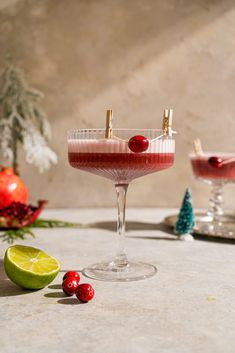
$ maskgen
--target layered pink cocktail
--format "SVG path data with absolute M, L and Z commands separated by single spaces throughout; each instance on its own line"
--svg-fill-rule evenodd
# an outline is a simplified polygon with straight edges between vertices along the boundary
M 234 237 L 235 234 L 234 229 L 234 217 L 224 217 L 223 202 L 223 185 L 229 183 L 235 182 L 235 153 L 211 153 L 207 152 L 205 153 L 201 152 L 200 154 L 189 154 L 194 175 L 201 180 L 212 185 L 212 189 L 210 199 L 210 206 L 207 211 L 205 220 L 198 227 L 199 232 L 203 234 L 207 234 L 215 236 L 230 236 Z
M 127 183 L 136 178 L 171 167 L 174 161 L 174 140 L 165 138 L 167 139 L 156 140 L 150 143 L 149 148 L 145 151 L 141 153 L 133 153 L 128 147 L 127 141 L 119 139 L 93 139 L 69 140 L 69 159 L 70 165 L 81 170 L 87 171 L 110 179 L 116 183 Z
M 190 155 L 190 158 L 194 175 L 199 178 L 209 181 L 233 182 L 235 181 L 235 154 L 215 153 L 206 153 L 202 155 Z
M 164 125 L 164 129 L 116 129 L 110 128 L 109 115 L 108 113 L 106 122 L 106 129 L 73 129 L 68 132 L 68 157 L 70 165 L 74 168 L 101 176 L 111 180 L 115 186 L 117 197 L 118 220 L 117 223 L 118 247 L 116 255 L 112 261 L 110 260 L 92 265 L 83 269 L 83 274 L 94 279 L 112 281 L 131 281 L 143 279 L 153 276 L 157 270 L 154 265 L 143 262 L 133 262 L 128 260 L 126 254 L 124 246 L 125 230 L 125 218 L 126 194 L 129 184 L 132 180 L 150 173 L 157 172 L 168 168 L 172 166 L 174 161 L 175 145 L 175 141 L 172 135 L 171 123 Z

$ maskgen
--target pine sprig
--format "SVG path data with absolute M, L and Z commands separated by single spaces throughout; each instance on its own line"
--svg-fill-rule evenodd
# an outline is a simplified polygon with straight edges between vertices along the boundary
M 0 240 L 1 238 L 3 242 L 7 242 L 8 244 L 12 244 L 17 240 L 25 240 L 28 235 L 33 236 L 31 237 L 35 238 L 35 236 L 31 229 L 28 227 L 23 227 L 25 228 L 16 229 L 12 229 L 6 230 L 1 234 L 0 235 Z
M 32 228 L 72 228 L 81 227 L 84 225 L 77 223 L 69 222 L 57 220 L 37 219 L 34 223 L 26 227 L 24 227 L 17 229 L 0 230 L 0 239 L 5 242 L 9 244 L 13 244 L 15 241 L 20 240 L 25 240 L 27 236 L 31 236 L 35 239 L 35 234 L 33 233 Z
M 69 222 L 57 220 L 39 219 L 38 219 L 29 227 L 36 228 L 72 228 L 79 227 L 83 226 L 81 224 Z

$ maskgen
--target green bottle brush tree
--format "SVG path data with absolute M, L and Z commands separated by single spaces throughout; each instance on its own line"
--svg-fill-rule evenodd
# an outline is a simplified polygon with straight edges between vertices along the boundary
M 191 191 L 187 187 L 184 197 L 178 217 L 175 228 L 175 232 L 178 236 L 180 240 L 192 240 L 194 239 L 191 234 L 195 225 L 194 208 L 193 210 Z

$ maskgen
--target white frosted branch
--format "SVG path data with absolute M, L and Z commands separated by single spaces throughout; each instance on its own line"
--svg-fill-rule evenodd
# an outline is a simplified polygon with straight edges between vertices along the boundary
M 6 116 L 0 116 L 0 151 L 5 158 L 12 160 L 13 158 L 13 146 L 17 146 L 17 141 L 23 144 L 23 148 L 26 154 L 26 161 L 29 163 L 34 165 L 42 172 L 50 168 L 51 165 L 57 163 L 57 156 L 45 142 L 50 139 L 51 134 L 50 125 L 43 111 L 37 106 L 38 102 L 43 96 L 43 94 L 37 90 L 29 87 L 24 77 L 23 71 L 8 63 L 2 75 L 2 84 L 0 88 L 0 107 L 2 112 L 11 112 Z

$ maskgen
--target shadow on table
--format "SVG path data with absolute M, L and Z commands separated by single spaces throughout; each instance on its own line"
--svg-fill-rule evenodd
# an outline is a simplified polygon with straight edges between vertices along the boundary
M 44 294 L 44 297 L 49 298 L 62 298 L 58 300 L 57 299 L 57 303 L 65 305 L 75 305 L 82 304 L 79 300 L 75 298 L 67 297 L 62 290 L 62 288 L 61 284 L 54 284 L 56 285 L 51 285 L 47 287 L 50 289 L 59 289 L 62 291 L 58 292 L 51 292 Z
M 56 292 L 48 293 L 44 294 L 44 297 L 49 298 L 64 298 L 65 296 L 65 295 L 62 290 L 60 292 Z
M 62 285 L 60 284 L 52 284 L 54 285 L 49 285 L 48 288 L 51 289 L 58 289 L 62 290 Z M 60 272 L 64 272 L 62 269 Z
M 132 238 L 162 240 L 177 240 L 177 239 L 173 232 L 171 228 L 167 227 L 163 222 L 159 223 L 142 222 L 138 221 L 127 221 L 126 224 L 126 228 L 127 236 Z M 117 228 L 117 223 L 114 221 L 104 221 L 100 222 L 90 223 L 88 227 L 93 228 L 103 229 L 111 231 L 116 232 Z M 146 235 L 148 236 L 127 235 L 131 231 L 161 231 L 165 233 L 158 236 L 152 236 Z
M 165 240 L 176 241 L 178 240 L 172 228 L 162 222 L 158 223 L 143 222 L 137 221 L 127 221 L 126 224 L 127 237 L 135 239 L 161 240 Z M 230 244 L 235 244 L 235 239 L 228 239 L 203 235 L 194 234 L 194 238 L 201 241 L 221 243 Z M 111 231 L 116 232 L 117 227 L 117 223 L 114 221 L 104 221 L 100 222 L 90 223 L 88 226 L 91 228 L 103 229 Z M 165 235 L 161 233 L 160 235 L 146 235 L 148 236 L 140 235 L 131 235 L 127 233 L 131 231 L 160 231 L 166 234 Z
M 135 221 L 126 221 L 126 229 L 127 231 L 138 230 L 162 230 L 162 226 L 164 226 L 164 223 L 154 223 Z M 117 227 L 117 222 L 115 221 L 103 221 L 99 222 L 90 223 L 87 225 L 91 228 L 95 228 L 104 229 L 112 231 L 116 231 Z M 173 234 L 172 231 L 171 234 Z
M 24 289 L 19 287 L 12 282 L 8 279 L 5 273 L 3 261 L 1 258 L 0 263 L 0 297 L 16 296 L 26 294 L 32 293 L 34 291 Z
M 63 298 L 65 299 L 61 299 L 57 301 L 57 303 L 65 305 L 76 305 L 85 304 L 81 302 L 77 299 L 73 298 Z

